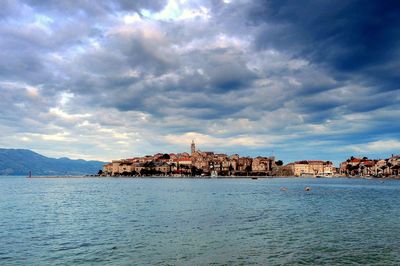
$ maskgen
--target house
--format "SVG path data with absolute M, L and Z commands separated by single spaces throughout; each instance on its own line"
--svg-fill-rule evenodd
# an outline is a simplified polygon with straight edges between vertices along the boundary
M 302 161 L 298 161 L 290 164 L 292 171 L 295 176 L 306 176 L 325 175 L 332 175 L 333 173 L 333 166 L 332 162 L 328 161 L 314 160 L 304 160 Z

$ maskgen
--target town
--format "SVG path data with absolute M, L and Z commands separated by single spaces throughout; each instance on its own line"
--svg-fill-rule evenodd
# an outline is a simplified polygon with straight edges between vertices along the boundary
M 99 171 L 99 175 L 104 176 L 172 176 L 176 177 L 203 176 L 207 177 L 242 176 L 251 176 L 255 177 L 259 176 L 282 177 L 286 176 L 307 177 L 359 176 L 373 176 L 377 177 L 398 176 L 400 165 L 400 156 L 393 156 L 387 159 L 375 160 L 371 160 L 365 157 L 361 158 L 356 158 L 352 157 L 341 163 L 339 168 L 334 167 L 332 161 L 314 160 L 306 160 L 289 163 L 285 165 L 281 160 L 276 160 L 274 156 L 264 157 L 259 156 L 254 158 L 248 157 L 241 157 L 237 154 L 230 155 L 208 151 L 203 151 L 196 149 L 196 145 L 193 140 L 190 146 L 190 154 L 186 152 L 180 153 L 159 153 L 142 157 L 114 160 L 110 163 L 104 165 L 103 169 Z

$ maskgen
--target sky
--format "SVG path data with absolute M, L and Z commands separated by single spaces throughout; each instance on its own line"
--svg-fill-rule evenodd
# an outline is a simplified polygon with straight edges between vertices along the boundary
M 165 152 L 188 152 L 193 138 L 199 150 L 247 156 L 275 156 L 285 162 L 310 159 L 330 160 L 337 164 L 351 156 L 367 156 L 371 158 L 385 158 L 400 151 L 400 1 L 335 1 L 305 0 L 301 1 L 269 0 L 262 1 L 236 0 L 187 1 L 183 0 L 108 0 L 100 1 L 42 0 L 1 0 L 0 23 L 0 147 L 30 149 L 48 156 L 108 160 Z

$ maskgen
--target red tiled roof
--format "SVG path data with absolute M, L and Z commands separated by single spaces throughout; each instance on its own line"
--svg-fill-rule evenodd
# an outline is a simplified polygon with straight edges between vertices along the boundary
M 179 159 L 175 159 L 174 161 L 191 161 L 191 158 L 177 158 Z
M 373 161 L 365 161 L 362 163 L 366 166 L 374 166 L 375 164 L 375 162 Z

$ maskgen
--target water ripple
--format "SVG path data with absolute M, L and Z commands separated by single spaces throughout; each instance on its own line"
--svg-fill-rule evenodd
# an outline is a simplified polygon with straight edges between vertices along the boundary
M 260 179 L 256 182 L 245 179 L 214 179 L 204 180 L 190 179 L 28 179 L 1 177 L 0 183 L 0 265 L 54 265 L 77 264 L 160 265 L 336 265 L 350 264 L 371 265 L 400 265 L 400 228 L 398 224 L 400 216 L 400 181 L 387 181 L 383 184 L 374 180 L 330 179 Z M 312 186 L 312 191 L 305 193 L 304 186 Z M 286 187 L 288 191 L 282 192 L 280 187 Z

